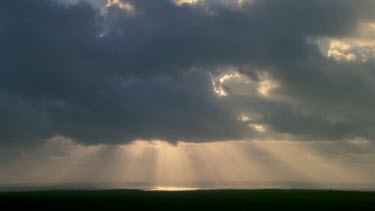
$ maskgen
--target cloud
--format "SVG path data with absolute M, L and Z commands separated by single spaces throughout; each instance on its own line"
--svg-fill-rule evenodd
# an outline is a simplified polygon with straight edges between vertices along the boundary
M 72 138 L 77 142 L 87 144 L 116 144 L 127 143 L 137 139 L 200 142 L 223 140 L 264 139 L 323 140 L 338 140 L 358 137 L 371 140 L 375 137 L 373 109 L 375 105 L 374 57 L 369 53 L 364 60 L 351 59 L 350 47 L 332 49 L 331 56 L 322 52 L 322 45 L 313 41 L 325 39 L 343 39 L 354 36 L 354 32 L 364 24 L 374 22 L 375 3 L 370 0 L 357 1 L 289 0 L 236 1 L 232 4 L 201 1 L 191 4 L 179 4 L 166 0 L 114 1 L 117 3 L 77 1 L 47 0 L 33 1 L 5 0 L 0 2 L 0 113 L 0 142 L 6 145 L 14 143 L 25 144 L 57 136 Z M 233 77 L 220 81 L 227 74 L 237 74 L 246 79 L 242 81 Z M 240 115 L 248 115 L 249 121 L 241 121 Z M 224 96 L 216 95 L 218 84 Z M 356 46 L 356 55 L 363 48 Z M 128 5 L 126 9 L 118 5 Z M 368 30 L 373 30 L 370 23 Z M 365 39 L 359 36 L 356 40 Z

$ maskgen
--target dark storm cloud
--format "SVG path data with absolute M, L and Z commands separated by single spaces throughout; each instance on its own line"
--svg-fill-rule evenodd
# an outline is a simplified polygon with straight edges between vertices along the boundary
M 134 11 L 129 11 L 113 6 L 104 10 L 85 3 L 63 5 L 55 1 L 39 0 L 34 1 L 4 0 L 0 2 L 0 141 L 4 144 L 29 142 L 61 135 L 86 144 L 105 143 L 122 143 L 137 139 L 162 139 L 170 141 L 207 141 L 254 138 L 258 136 L 246 123 L 238 121 L 235 114 L 250 112 L 258 114 L 257 123 L 265 124 L 276 133 L 288 134 L 303 139 L 339 139 L 360 136 L 371 139 L 375 136 L 371 126 L 375 124 L 373 108 L 375 104 L 374 71 L 373 62 L 337 62 L 322 55 L 317 45 L 306 42 L 309 37 L 343 37 L 351 35 L 360 22 L 373 20 L 374 1 L 361 1 L 339 0 L 332 1 L 314 0 L 301 1 L 293 0 L 261 0 L 241 5 L 226 5 L 211 1 L 193 5 L 186 4 L 179 6 L 167 0 L 149 0 L 127 1 L 134 7 Z M 287 96 L 292 100 L 285 102 L 276 102 L 260 98 L 241 98 L 232 94 L 225 99 L 215 95 L 209 73 L 230 65 L 257 81 L 256 69 L 265 69 L 283 85 L 276 92 L 282 96 Z

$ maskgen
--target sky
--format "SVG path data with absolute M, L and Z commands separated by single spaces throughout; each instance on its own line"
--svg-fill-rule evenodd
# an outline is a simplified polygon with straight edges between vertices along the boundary
M 273 187 L 290 188 L 306 186 L 320 188 L 375 188 L 375 0 L 110 0 L 0 0 L 0 185 L 15 185 L 106 184 L 112 187 L 127 187 L 131 184 L 141 184 L 150 187 L 227 187 L 244 188 Z

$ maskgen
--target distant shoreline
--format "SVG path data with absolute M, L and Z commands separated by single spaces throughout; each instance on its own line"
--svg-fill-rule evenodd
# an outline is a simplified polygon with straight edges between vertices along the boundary
M 265 190 L 269 189 L 286 190 L 327 190 L 350 191 L 364 191 L 368 192 L 375 191 L 375 184 L 340 183 L 327 183 L 319 184 L 303 182 L 297 182 L 273 182 L 267 183 L 245 182 L 232 182 L 217 184 L 210 182 L 202 182 L 194 184 L 193 183 L 173 184 L 155 184 L 138 182 L 128 183 L 115 182 L 111 183 L 100 182 L 96 183 L 62 183 L 40 184 L 19 183 L 17 184 L 0 184 L 0 192 L 34 191 L 53 190 L 128 190 L 142 190 L 146 191 L 159 190 L 169 190 L 173 191 L 180 190 Z
M 78 209 L 82 210 L 111 209 L 115 210 L 120 209 L 143 210 L 233 210 L 334 210 L 338 209 L 351 210 L 372 210 L 375 206 L 375 192 L 365 191 L 316 190 L 290 190 L 264 189 L 262 190 L 209 190 L 177 191 L 155 191 L 133 190 L 64 190 L 5 192 L 0 192 L 0 207 L 11 208 L 31 208 L 41 210 L 73 210 Z

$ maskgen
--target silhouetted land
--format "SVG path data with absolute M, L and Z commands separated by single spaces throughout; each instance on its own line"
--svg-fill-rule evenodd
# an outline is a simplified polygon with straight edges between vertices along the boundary
M 8 210 L 11 208 L 21 208 L 29 210 L 34 208 L 46 210 L 167 210 L 165 209 L 174 210 L 252 210 L 375 210 L 375 192 L 334 191 L 306 190 L 209 190 L 187 191 L 174 192 L 152 191 L 126 190 L 108 190 L 86 191 L 60 191 L 5 192 L 0 193 L 0 208 L 9 208 L 0 210 Z

